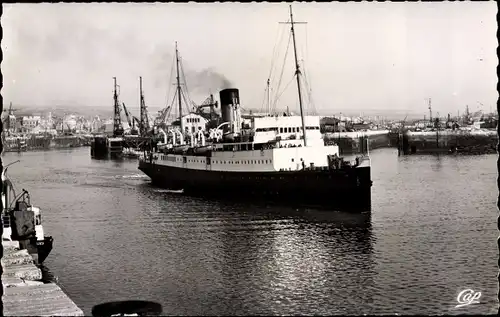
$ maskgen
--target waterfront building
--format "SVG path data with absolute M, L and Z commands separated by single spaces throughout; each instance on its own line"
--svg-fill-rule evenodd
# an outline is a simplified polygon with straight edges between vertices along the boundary
M 190 113 L 186 115 L 185 115 L 181 118 L 182 122 L 182 125 L 188 132 L 193 133 L 200 130 L 205 132 L 208 121 L 207 119 L 206 119 L 202 116 L 195 113 Z M 175 126 L 179 126 L 179 120 L 177 120 L 171 125 Z
M 22 121 L 21 123 L 23 128 L 27 130 L 28 132 L 39 125 L 41 121 L 41 116 L 24 116 L 22 117 Z

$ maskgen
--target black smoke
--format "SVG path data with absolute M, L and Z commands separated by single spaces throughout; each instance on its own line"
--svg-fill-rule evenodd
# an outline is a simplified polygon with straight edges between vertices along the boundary
M 209 93 L 216 93 L 223 89 L 230 88 L 234 88 L 232 82 L 222 74 L 211 67 L 200 70 L 194 69 L 190 67 L 189 62 L 183 61 L 181 56 L 180 80 L 182 85 L 186 84 L 188 91 L 193 100 L 204 96 L 208 96 Z M 166 45 L 156 46 L 150 57 L 151 66 L 154 77 L 154 85 L 156 89 L 169 89 L 169 85 L 175 85 L 176 81 L 176 67 L 175 52 L 173 48 Z
M 186 78 L 187 84 L 189 91 L 195 94 L 207 94 L 210 92 L 217 92 L 220 90 L 228 88 L 234 88 L 232 83 L 222 74 L 216 71 L 212 68 L 207 68 L 200 71 L 192 71 L 194 70 L 187 71 Z

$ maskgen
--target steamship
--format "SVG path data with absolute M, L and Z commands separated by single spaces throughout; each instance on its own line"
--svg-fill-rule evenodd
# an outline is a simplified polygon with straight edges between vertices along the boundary
M 183 190 L 185 194 L 222 198 L 240 198 L 253 200 L 262 199 L 268 202 L 287 203 L 297 207 L 325 208 L 331 210 L 352 210 L 362 212 L 371 210 L 371 162 L 367 151 L 351 161 L 339 156 L 339 145 L 326 145 L 320 132 L 320 116 L 304 116 L 302 105 L 300 84 L 297 80 L 299 96 L 300 115 L 251 116 L 249 119 L 242 115 L 240 103 L 239 90 L 235 88 L 225 89 L 219 92 L 222 122 L 217 128 L 211 130 L 207 137 L 202 131 L 189 132 L 183 130 L 182 125 L 180 130 L 171 129 L 166 131 L 158 129 L 163 136 L 163 141 L 153 145 L 151 150 L 143 153 L 139 158 L 139 169 L 149 177 L 154 185 L 172 190 Z M 290 7 L 291 31 L 294 36 L 293 17 Z M 296 74 L 300 74 L 298 63 L 296 58 Z M 179 103 L 179 111 L 183 110 Z

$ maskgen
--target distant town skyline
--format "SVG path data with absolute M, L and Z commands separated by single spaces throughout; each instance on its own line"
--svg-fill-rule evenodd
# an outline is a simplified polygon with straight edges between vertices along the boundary
M 130 109 L 139 109 L 139 76 L 143 77 L 146 102 L 151 109 L 159 109 L 170 103 L 174 92 L 172 72 L 175 40 L 178 42 L 191 99 L 200 104 L 210 92 L 218 97 L 218 90 L 227 86 L 239 88 L 243 107 L 260 110 L 266 98 L 265 89 L 275 47 L 274 69 L 271 79 L 273 89 L 279 80 L 290 26 L 277 23 L 289 19 L 288 3 L 243 4 L 233 3 L 211 4 L 9 4 L 5 5 L 2 20 L 4 38 L 2 42 L 4 86 L 2 90 L 5 110 L 10 101 L 18 105 L 43 107 L 62 106 L 76 109 L 86 106 L 112 109 L 113 76 L 117 77 L 121 90 L 120 101 L 125 102 Z M 315 110 L 321 114 L 330 114 L 348 111 L 355 113 L 380 110 L 423 115 L 428 112 L 426 98 L 431 97 L 434 111 L 442 116 L 464 111 L 467 103 L 472 111 L 482 108 L 486 113 L 495 107 L 497 98 L 496 7 L 495 2 L 413 3 L 333 3 L 293 3 L 294 18 L 299 21 L 307 21 L 307 25 L 297 25 L 298 53 L 310 88 Z M 290 46 L 279 92 L 286 88 L 276 109 L 297 111 L 297 95 L 293 74 L 293 53 Z M 309 111 L 313 108 L 305 97 Z

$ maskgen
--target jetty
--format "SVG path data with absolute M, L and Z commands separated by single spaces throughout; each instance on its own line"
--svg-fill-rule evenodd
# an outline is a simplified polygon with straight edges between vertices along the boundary
M 498 136 L 496 131 L 480 130 L 464 130 L 460 129 L 450 130 L 451 129 L 443 130 L 436 129 L 433 131 L 410 131 L 412 130 L 402 131 L 399 135 L 398 148 L 402 154 L 421 154 L 440 153 L 463 154 L 495 154 L 498 141 Z
M 365 146 L 368 141 L 368 148 L 371 150 L 386 147 L 391 147 L 390 134 L 390 130 L 366 130 L 364 131 L 336 132 L 327 132 L 323 134 L 323 138 L 326 144 L 336 144 L 339 146 L 340 154 L 356 154 L 365 152 L 366 150 Z
M 56 283 L 43 283 L 41 269 L 35 266 L 32 256 L 25 250 L 20 250 L 18 241 L 2 241 L 3 250 L 4 250 L 1 262 L 3 272 L 1 277 L 3 289 L 3 295 L 2 299 L 4 316 L 84 316 L 83 312 L 63 291 Z

